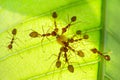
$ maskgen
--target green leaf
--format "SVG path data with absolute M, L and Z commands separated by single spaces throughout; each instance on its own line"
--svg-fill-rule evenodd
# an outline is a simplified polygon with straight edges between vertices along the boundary
M 103 27 L 101 21 L 101 0 L 61 0 L 57 1 L 53 0 L 50 1 L 46 0 L 42 1 L 36 0 L 23 0 L 25 1 L 17 0 L 2 0 L 0 3 L 1 8 L 0 9 L 0 25 L 1 23 L 0 32 L 0 47 L 1 45 L 0 51 L 1 49 L 0 58 L 0 74 L 1 72 L 0 79 L 3 80 L 19 80 L 23 79 L 24 80 L 28 79 L 41 80 L 83 80 L 81 79 L 88 80 L 94 80 L 99 79 L 101 80 L 101 78 L 97 78 L 103 76 L 99 74 L 103 71 L 98 72 L 98 69 L 102 70 L 102 67 L 98 66 L 98 62 L 100 61 L 100 58 L 96 55 L 91 52 L 90 51 L 91 48 L 95 47 L 99 49 L 101 45 L 100 42 L 102 42 L 101 29 Z M 76 56 L 73 52 L 69 52 L 70 57 L 72 55 L 70 58 L 70 62 L 74 67 L 75 70 L 74 73 L 71 73 L 66 69 L 67 65 L 62 63 L 62 67 L 57 69 L 55 65 L 58 53 L 59 53 L 61 45 L 57 42 L 55 37 L 50 37 L 49 40 L 46 38 L 37 38 L 35 39 L 30 37 L 29 35 L 32 30 L 38 31 L 41 34 L 45 32 L 51 32 L 54 28 L 54 20 L 51 16 L 53 11 L 57 11 L 58 17 L 56 20 L 57 23 L 59 28 L 60 29 L 64 27 L 69 23 L 70 19 L 73 15 L 77 17 L 77 22 L 69 28 L 68 32 L 66 37 L 70 37 L 74 34 L 75 34 L 77 30 L 81 30 L 85 33 L 86 33 L 90 36 L 90 40 L 84 40 L 79 43 L 76 43 L 72 45 L 77 49 L 82 49 L 85 53 L 85 58 L 80 58 Z M 7 47 L 11 40 L 12 36 L 11 31 L 15 28 L 17 29 L 17 33 L 13 44 L 13 49 L 11 50 L 10 51 Z
M 119 28 L 120 22 L 119 24 L 120 16 L 118 16 L 120 13 L 120 9 L 118 8 L 119 6 L 120 1 L 118 0 L 109 0 L 111 1 L 106 1 L 106 8 L 107 6 L 106 13 L 106 31 L 105 44 L 105 46 L 106 44 L 105 49 L 111 51 L 110 57 L 111 55 L 111 61 L 108 63 L 106 63 L 106 67 L 105 80 L 119 80 L 120 78 L 119 73 L 120 63 L 119 65 L 119 60 L 120 54 L 119 56 L 120 48 L 119 50 L 120 41 Z

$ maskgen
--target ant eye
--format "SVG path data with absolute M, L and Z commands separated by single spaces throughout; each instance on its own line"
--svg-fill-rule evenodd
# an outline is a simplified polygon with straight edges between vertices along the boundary
M 57 18 L 57 13 L 55 12 L 53 12 L 52 16 L 53 18 Z
M 71 22 L 77 21 L 76 20 L 76 16 L 74 16 L 71 18 Z

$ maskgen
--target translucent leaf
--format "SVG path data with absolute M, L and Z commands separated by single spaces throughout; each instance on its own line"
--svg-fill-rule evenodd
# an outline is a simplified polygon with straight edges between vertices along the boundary
M 119 56 L 120 48 L 119 50 L 120 41 L 119 28 L 120 22 L 119 24 L 120 16 L 117 15 L 120 13 L 119 5 L 120 1 L 118 0 L 108 0 L 110 1 L 106 1 L 106 32 L 105 45 L 105 49 L 109 50 L 111 53 L 110 52 L 111 60 L 109 63 L 106 63 L 106 69 L 105 80 L 118 80 L 120 79 L 119 72 L 119 66 L 120 68 L 119 60 L 120 54 Z
M 61 0 L 57 1 L 53 0 L 50 1 L 46 0 L 42 1 L 36 0 L 23 0 L 25 1 L 17 0 L 2 0 L 0 3 L 1 8 L 0 9 L 0 25 L 1 23 L 0 32 L 0 47 L 1 45 L 0 51 L 1 49 L 0 58 L 0 74 L 1 72 L 0 79 L 3 80 L 19 80 L 23 79 L 46 80 L 92 80 L 101 79 L 101 72 L 98 72 L 98 69 L 102 70 L 102 66 L 98 66 L 98 62 L 100 61 L 100 58 L 92 53 L 90 51 L 91 48 L 95 47 L 99 49 L 101 46 L 100 42 L 102 42 L 102 39 L 101 30 L 103 26 L 101 26 L 101 0 Z M 77 18 L 77 22 L 75 23 L 70 27 L 66 36 L 69 37 L 76 33 L 77 30 L 82 30 L 82 31 L 90 36 L 90 38 L 88 41 L 84 40 L 82 42 L 74 44 L 72 45 L 77 49 L 82 49 L 85 53 L 85 58 L 78 58 L 73 52 L 69 52 L 69 56 L 70 55 L 74 56 L 70 59 L 72 65 L 73 65 L 75 70 L 74 73 L 70 73 L 67 69 L 67 65 L 62 63 L 62 67 L 57 69 L 55 65 L 58 53 L 59 53 L 61 44 L 57 43 L 57 42 L 55 37 L 50 37 L 49 40 L 46 38 L 38 38 L 34 39 L 29 36 L 30 32 L 34 30 L 39 32 L 40 34 L 48 32 L 51 32 L 54 28 L 54 20 L 51 16 L 53 11 L 57 11 L 58 17 L 56 21 L 60 30 L 64 27 L 69 23 L 72 16 L 76 16 Z M 17 34 L 16 34 L 12 50 L 9 50 L 7 47 L 11 40 L 12 36 L 11 32 L 15 27 L 17 30 Z

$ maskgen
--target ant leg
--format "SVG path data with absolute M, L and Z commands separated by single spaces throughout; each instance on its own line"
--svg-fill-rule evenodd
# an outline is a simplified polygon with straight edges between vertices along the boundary
M 41 44 L 43 52 L 45 52 L 43 49 L 43 44 L 42 43 L 44 39 L 44 37 L 43 35 L 41 42 Z M 42 25 L 42 30 L 44 35 L 44 30 Z
M 68 63 L 68 67 L 67 67 L 70 72 L 73 73 L 74 72 L 74 68 L 73 65 L 70 65 L 68 59 L 67 52 L 64 52 L 65 62 Z
M 56 63 L 56 67 L 59 68 L 61 67 L 61 63 L 60 59 L 61 55 L 61 50 L 58 55 L 57 62 Z
M 62 34 L 64 34 L 71 25 L 71 23 L 76 21 L 76 16 L 74 16 L 71 18 L 71 22 L 68 24 L 63 28 L 62 29 Z
M 73 47 L 67 46 L 71 51 L 76 52 L 75 49 L 71 48 Z
M 42 45 L 44 37 L 42 37 L 41 44 L 43 53 L 44 52 L 45 52 L 44 48 L 43 47 L 43 43 Z
M 49 34 L 47 34 L 50 29 L 50 27 L 46 32 L 46 37 L 49 41 L 51 40 L 47 37 L 51 35 Z
M 52 16 L 54 19 L 54 24 L 55 28 L 54 31 L 57 32 L 58 32 L 57 24 L 56 23 L 57 14 L 58 13 L 54 12 L 53 11 Z
M 7 33 L 12 37 L 14 35 L 11 34 L 9 34 L 11 33 L 7 31 Z
M 60 50 L 60 52 L 59 52 L 56 64 L 56 66 L 58 69 L 61 65 L 60 56 L 61 58 L 61 53 L 63 52 L 67 52 L 68 51 L 65 47 L 61 47 Z
M 44 37 L 48 37 L 45 35 L 45 32 L 43 28 L 43 25 L 42 28 L 43 34 L 41 34 L 42 39 L 41 40 L 41 44 L 43 52 L 45 52 L 43 48 L 43 43 L 42 45 L 44 38 Z

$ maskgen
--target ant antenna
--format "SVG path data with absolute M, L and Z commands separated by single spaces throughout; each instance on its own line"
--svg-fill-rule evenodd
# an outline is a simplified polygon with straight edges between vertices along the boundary
M 62 34 L 64 34 L 71 25 L 71 23 L 76 21 L 76 16 L 74 16 L 71 18 L 71 22 L 68 24 L 66 24 L 68 25 L 63 28 L 62 29 Z

